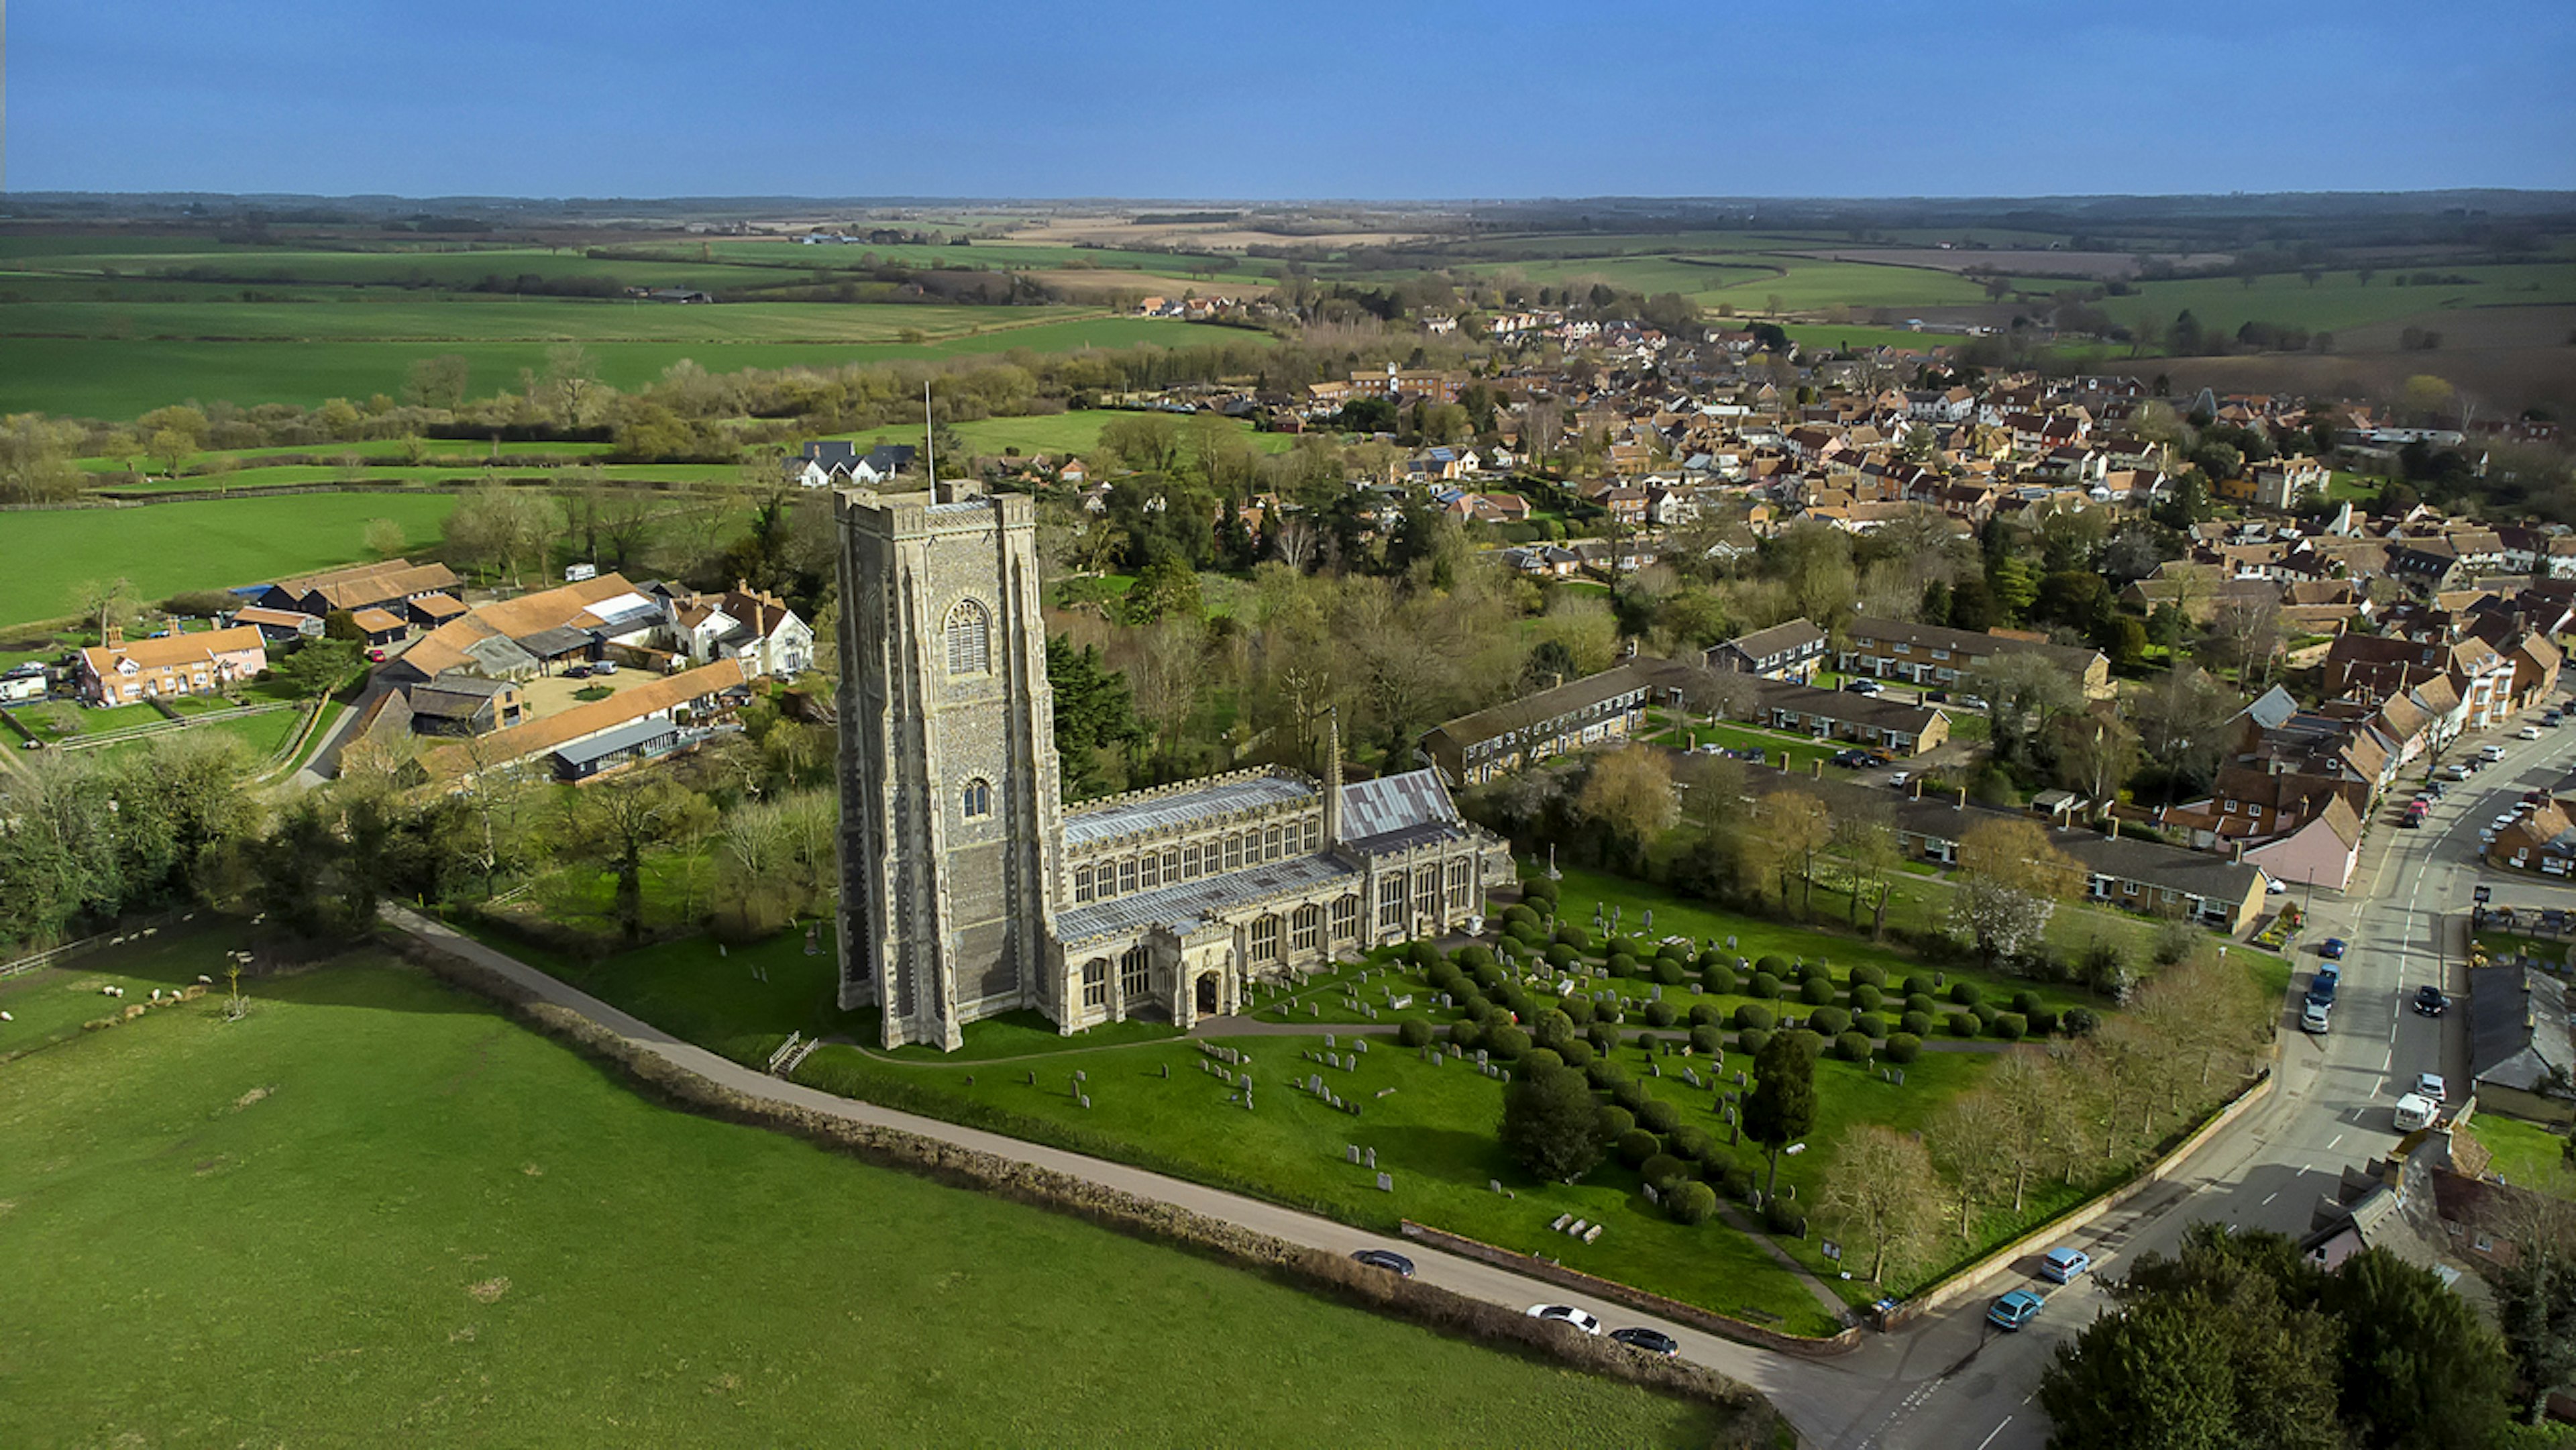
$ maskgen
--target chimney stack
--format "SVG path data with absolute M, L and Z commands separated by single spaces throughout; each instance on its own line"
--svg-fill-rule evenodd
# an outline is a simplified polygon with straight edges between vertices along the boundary
M 113 650 L 122 649 L 126 643 L 122 626 L 110 625 L 105 627 L 102 641 L 104 649 Z

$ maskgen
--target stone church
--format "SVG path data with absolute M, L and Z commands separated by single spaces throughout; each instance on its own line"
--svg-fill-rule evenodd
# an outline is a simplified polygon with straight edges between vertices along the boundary
M 1248 982 L 1281 978 L 1347 952 L 1480 921 L 1487 890 L 1513 879 L 1507 843 L 1462 819 L 1434 770 L 1343 785 L 1336 729 L 1324 780 L 1278 766 L 1243 770 L 1064 807 L 1060 802 L 1032 499 L 943 482 L 937 492 L 897 495 L 850 488 L 836 493 L 842 587 L 840 724 L 842 1008 L 882 1005 L 883 1043 L 959 1047 L 964 1024 L 1027 1007 L 1067 1032 L 1139 1016 L 1181 1024 L 1239 1010 Z

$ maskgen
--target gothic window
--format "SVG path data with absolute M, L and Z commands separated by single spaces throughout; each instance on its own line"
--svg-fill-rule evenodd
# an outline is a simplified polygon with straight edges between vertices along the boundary
M 1334 902 L 1332 910 L 1332 934 L 1335 941 L 1348 941 L 1356 938 L 1359 930 L 1360 900 L 1356 894 L 1345 894 Z
M 1303 829 L 1303 847 L 1306 852 L 1313 853 L 1320 849 L 1320 819 L 1311 817 L 1305 821 Z
M 1119 863 L 1120 895 L 1129 894 L 1138 890 L 1138 861 L 1132 857 Z
M 1257 963 L 1273 963 L 1280 959 L 1281 918 L 1273 914 L 1259 917 L 1252 924 L 1250 930 L 1250 959 Z
M 1165 849 L 1162 856 L 1162 876 L 1165 884 L 1173 884 L 1182 880 L 1180 850 L 1176 847 Z
M 1441 876 L 1439 867 L 1434 865 L 1421 868 L 1416 872 L 1416 910 L 1419 916 L 1431 921 L 1441 918 Z
M 1472 887 L 1473 863 L 1466 858 L 1451 862 L 1448 869 L 1450 911 L 1454 914 L 1467 914 L 1472 908 Z
M 1296 951 L 1309 952 L 1318 948 L 1323 914 L 1322 909 L 1311 904 L 1298 907 L 1292 917 L 1291 945 Z
M 1229 835 L 1224 840 L 1224 868 L 1229 871 L 1239 869 L 1243 863 L 1242 856 L 1242 837 Z
M 1265 859 L 1274 860 L 1280 859 L 1283 854 L 1283 844 L 1282 829 L 1279 825 L 1273 824 L 1267 828 Z
M 1408 877 L 1399 870 L 1382 878 L 1379 884 L 1379 911 L 1378 924 L 1381 930 L 1403 928 L 1406 923 L 1406 906 Z
M 1107 1005 L 1109 962 L 1104 958 L 1092 960 L 1083 967 L 1082 984 L 1082 1005 L 1087 1008 L 1099 1008 Z
M 1120 966 L 1120 984 L 1122 995 L 1132 1003 L 1145 999 L 1150 995 L 1150 949 L 1140 943 L 1122 955 Z
M 984 606 L 973 600 L 964 600 L 955 605 L 948 615 L 944 630 L 948 672 L 952 675 L 984 674 L 990 671 L 990 617 Z
M 1139 883 L 1141 889 L 1150 890 L 1161 885 L 1160 864 L 1159 854 L 1149 851 L 1142 856 Z
M 1184 879 L 1195 879 L 1203 875 L 1201 842 L 1191 840 L 1183 849 L 1182 858 Z
M 1094 896 L 1094 869 L 1089 865 L 1076 867 L 1074 874 L 1074 898 L 1076 902 L 1090 902 Z
M 988 781 L 978 778 L 968 782 L 961 793 L 962 816 L 970 820 L 986 818 L 992 814 L 992 791 Z

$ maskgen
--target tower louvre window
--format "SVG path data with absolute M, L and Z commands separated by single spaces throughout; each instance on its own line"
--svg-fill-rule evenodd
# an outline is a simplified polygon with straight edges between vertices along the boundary
M 973 600 L 963 600 L 951 609 L 944 628 L 948 672 L 952 675 L 984 674 L 990 672 L 991 634 L 989 614 L 983 605 Z

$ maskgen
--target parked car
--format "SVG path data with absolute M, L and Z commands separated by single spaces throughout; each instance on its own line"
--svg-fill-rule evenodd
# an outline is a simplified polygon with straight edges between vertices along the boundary
M 1872 747 L 1862 752 L 1870 762 L 1877 765 L 1892 765 L 1896 758 L 1893 753 L 1883 747 Z
M 2305 998 L 2310 1004 L 2330 1008 L 2336 999 L 2339 981 L 2333 974 L 2321 972 L 2313 977 Z
M 2331 937 L 2324 940 L 2319 946 L 2319 955 L 2330 961 L 2343 959 L 2348 947 L 2347 942 L 2342 938 Z
M 2287 894 L 2287 885 L 2276 878 L 2265 876 L 2265 891 L 2267 895 L 2274 895 Z
M 1668 1357 L 1677 1356 L 1680 1349 L 1678 1341 L 1658 1331 L 1640 1327 L 1629 1327 L 1609 1332 L 1609 1338 L 1644 1352 Z
M 1371 1248 L 1355 1252 L 1352 1256 L 1356 1262 L 1389 1271 L 1405 1278 L 1415 1277 L 1415 1265 L 1408 1257 L 1391 1251 Z
M 2420 828 L 2425 822 L 2425 812 L 2410 810 L 2402 815 L 2398 824 L 2404 828 Z
M 2412 1089 L 2415 1094 L 2427 1098 L 2437 1104 L 2446 1102 L 2446 1084 L 2442 1075 L 2432 1072 L 2419 1072 Z
M 2517 731 L 2517 738 L 2525 740 L 2537 740 L 2542 738 L 2542 733 L 2536 725 L 2526 725 Z
M 2438 1017 L 2443 1016 L 2448 1004 L 2447 997 L 2436 987 L 2429 983 L 2419 987 L 2412 1000 L 2413 1009 L 2419 1016 Z
M 1598 1336 L 1603 1333 L 1601 1322 L 1594 1316 L 1576 1307 L 1558 1304 L 1533 1305 L 1527 1312 L 1528 1317 L 1570 1325 L 1589 1335 Z
M 2400 1133 L 2411 1132 L 2430 1126 L 2439 1119 L 2440 1103 L 2423 1096 L 2409 1093 L 2401 1096 L 2396 1103 L 2393 1116 L 2393 1125 Z
M 2454 763 L 2443 767 L 2435 773 L 2435 780 L 2455 783 L 2467 780 L 2472 772 L 2465 764 Z
M 2041 1276 L 2060 1284 L 2071 1283 L 2075 1278 L 2089 1271 L 2093 1264 L 2088 1253 L 2072 1247 L 2062 1246 L 2051 1250 L 2043 1257 L 2040 1269 Z
M 2491 743 L 2480 747 L 2478 754 L 2479 761 L 2483 763 L 2497 763 L 2503 760 L 2505 752 L 2501 745 Z
M 619 670 L 619 665 L 614 661 L 600 661 L 593 666 L 593 673 L 597 675 L 616 675 Z
M 2018 1331 L 2032 1321 L 2045 1305 L 2045 1297 L 2030 1290 L 2013 1290 L 1999 1297 L 1989 1311 L 1988 1323 L 2008 1331 Z
M 371 647 L 366 652 L 366 658 L 371 662 L 383 662 L 387 657 L 387 651 L 382 647 Z
M 1885 686 L 1875 679 L 1864 678 L 1851 681 L 1843 687 L 1845 691 L 1872 697 L 1882 693 Z
M 1904 788 L 1912 777 L 1912 773 L 1907 770 L 1898 770 L 1893 772 L 1888 782 L 1891 787 Z
M 2314 1035 L 2322 1035 L 2328 1031 L 2330 1024 L 2328 1006 L 2309 999 L 2303 1006 L 2300 1025 L 2304 1032 Z
M 1966 694 L 1958 697 L 1958 703 L 1965 708 L 1980 711 L 1987 711 L 1991 709 L 1989 701 L 1981 696 L 1973 694 Z
M 586 664 L 575 664 L 567 667 L 563 672 L 566 678 L 588 678 L 592 672 L 590 666 Z

